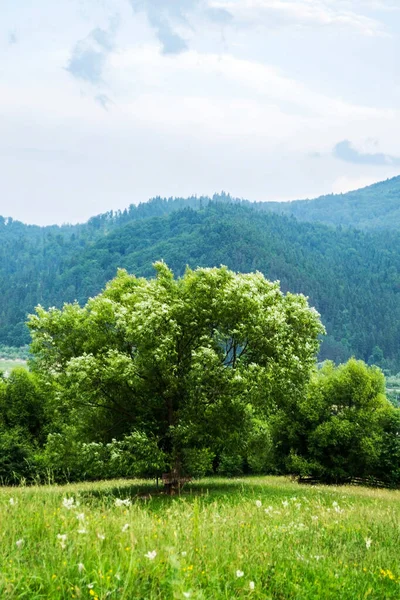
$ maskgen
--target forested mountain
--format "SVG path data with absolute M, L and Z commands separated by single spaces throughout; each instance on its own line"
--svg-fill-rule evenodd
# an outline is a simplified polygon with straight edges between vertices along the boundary
M 289 202 L 277 202 L 255 203 L 259 210 L 270 210 L 277 213 L 295 216 L 298 220 L 323 223 L 336 226 L 353 227 L 366 230 L 387 229 L 400 231 L 400 176 L 381 182 L 377 183 L 359 190 L 353 191 L 343 194 L 323 196 L 312 200 L 301 200 Z
M 381 351 L 394 369 L 400 368 L 400 233 L 387 231 L 364 232 L 351 229 L 334 228 L 314 223 L 300 223 L 296 219 L 253 209 L 245 203 L 232 201 L 225 195 L 213 199 L 163 200 L 159 198 L 121 213 L 109 213 L 93 218 L 85 225 L 41 228 L 4 220 L 0 224 L 0 344 L 22 345 L 28 340 L 24 323 L 26 316 L 39 302 L 46 307 L 76 300 L 83 303 L 90 296 L 97 294 L 108 280 L 114 276 L 118 266 L 138 275 L 153 276 L 151 262 L 163 258 L 177 274 L 182 274 L 185 266 L 210 266 L 224 264 L 235 270 L 246 272 L 258 269 L 271 279 L 279 279 L 284 290 L 305 293 L 320 312 L 328 333 L 320 356 L 342 361 L 352 354 L 367 361 L 373 353 L 382 360 Z

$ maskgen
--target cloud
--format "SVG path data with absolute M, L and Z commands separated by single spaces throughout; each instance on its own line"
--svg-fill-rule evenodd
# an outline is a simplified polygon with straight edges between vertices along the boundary
M 100 105 L 103 109 L 107 111 L 109 110 L 109 106 L 113 104 L 112 100 L 105 94 L 97 94 L 94 99 L 96 103 Z
M 381 166 L 400 165 L 400 158 L 382 153 L 371 153 L 361 152 L 356 149 L 349 140 L 344 140 L 335 145 L 333 152 L 334 157 L 346 162 L 356 164 Z
M 162 47 L 163 54 L 179 54 L 187 49 L 187 43 L 173 28 L 172 24 L 178 21 L 185 24 L 188 24 L 186 13 L 194 8 L 197 3 L 197 0 L 176 0 L 172 1 L 158 0 L 130 0 L 134 12 L 144 12 L 150 24 L 155 31 L 157 37 Z
M 235 23 L 246 25 L 261 25 L 267 27 L 291 26 L 302 27 L 322 27 L 333 26 L 343 28 L 350 28 L 368 36 L 385 35 L 384 28 L 380 22 L 365 15 L 349 9 L 349 2 L 343 4 L 337 0 L 223 0 L 211 0 L 210 7 L 225 9 L 234 17 Z
M 17 44 L 18 40 L 17 36 L 15 32 L 10 32 L 8 36 L 8 41 L 9 45 L 12 45 Z
M 198 18 L 205 17 L 209 22 L 222 26 L 228 24 L 233 20 L 233 16 L 226 8 L 212 5 L 209 0 L 130 0 L 131 5 L 135 13 L 142 12 L 146 14 L 149 23 L 154 30 L 158 39 L 161 44 L 163 54 L 179 54 L 189 49 L 187 40 L 182 37 L 181 33 L 182 27 L 191 32 L 195 29 L 193 23 Z
M 211 21 L 217 24 L 224 25 L 230 24 L 233 20 L 233 15 L 229 11 L 224 8 L 218 7 L 210 7 L 205 9 L 204 13 L 207 18 Z
M 114 38 L 117 26 L 116 20 L 112 20 L 108 30 L 97 28 L 93 29 L 85 39 L 78 41 L 74 48 L 71 56 L 68 62 L 66 69 L 74 78 L 88 82 L 92 84 L 97 84 L 101 82 L 103 72 L 108 56 L 114 48 L 115 44 Z

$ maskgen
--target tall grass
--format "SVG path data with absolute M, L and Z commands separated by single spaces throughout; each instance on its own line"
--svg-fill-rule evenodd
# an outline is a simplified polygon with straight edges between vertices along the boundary
M 38 598 L 134 599 L 181 599 L 188 598 L 210 600 L 241 598 L 261 599 L 383 599 L 400 597 L 400 518 L 400 492 L 346 487 L 333 488 L 300 486 L 283 478 L 263 477 L 230 480 L 206 479 L 187 487 L 181 497 L 170 498 L 160 494 L 145 481 L 116 481 L 74 485 L 21 488 L 2 488 L 0 492 L 0 555 L 1 559 L 0 598 Z

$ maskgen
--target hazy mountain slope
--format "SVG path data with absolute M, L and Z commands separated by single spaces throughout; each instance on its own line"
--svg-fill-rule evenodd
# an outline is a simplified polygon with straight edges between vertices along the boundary
M 267 203 L 257 203 L 257 210 L 270 210 L 277 213 L 295 216 L 298 220 L 322 223 L 337 226 L 350 226 L 361 229 L 387 229 L 400 231 L 400 176 L 386 181 L 377 183 L 362 189 L 343 194 L 323 196 L 317 199 L 278 203 L 271 202 Z
M 400 364 L 400 235 L 396 233 L 365 233 L 353 230 L 336 230 L 319 224 L 299 223 L 294 219 L 275 215 L 256 212 L 244 206 L 216 204 L 199 211 L 188 209 L 163 217 L 136 221 L 117 228 L 75 256 L 64 261 L 53 287 L 55 303 L 76 298 L 83 303 L 89 295 L 97 293 L 107 280 L 113 277 L 118 267 L 123 267 L 138 275 L 153 276 L 152 262 L 161 258 L 165 260 L 179 276 L 187 264 L 193 267 L 225 264 L 231 268 L 240 271 L 260 270 L 270 279 L 280 279 L 283 290 L 305 293 L 321 313 L 329 334 L 324 344 L 323 356 L 343 360 L 352 354 L 367 360 L 376 346 L 380 347 L 386 357 Z

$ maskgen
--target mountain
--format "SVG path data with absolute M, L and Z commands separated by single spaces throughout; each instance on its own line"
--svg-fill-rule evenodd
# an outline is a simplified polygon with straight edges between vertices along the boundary
M 400 231 L 361 231 L 350 228 L 334 228 L 322 224 L 302 222 L 222 195 L 213 198 L 157 199 L 122 212 L 99 215 L 83 225 L 39 228 L 8 220 L 0 221 L 0 344 L 23 345 L 28 339 L 24 321 L 36 304 L 61 306 L 63 302 L 77 300 L 82 303 L 100 291 L 108 279 L 114 276 L 118 267 L 122 267 L 137 275 L 153 276 L 152 262 L 163 258 L 179 276 L 187 264 L 193 267 L 225 264 L 236 271 L 262 271 L 269 279 L 280 279 L 283 291 L 304 292 L 320 312 L 328 333 L 322 346 L 321 357 L 342 361 L 353 354 L 367 361 L 372 355 L 393 369 L 400 369 Z
M 312 200 L 300 200 L 289 202 L 274 202 L 256 203 L 255 207 L 259 210 L 267 210 L 281 214 L 293 216 L 302 221 L 317 222 L 335 226 L 353 227 L 365 230 L 393 230 L 400 231 L 400 176 L 354 191 L 342 194 L 322 196 Z

